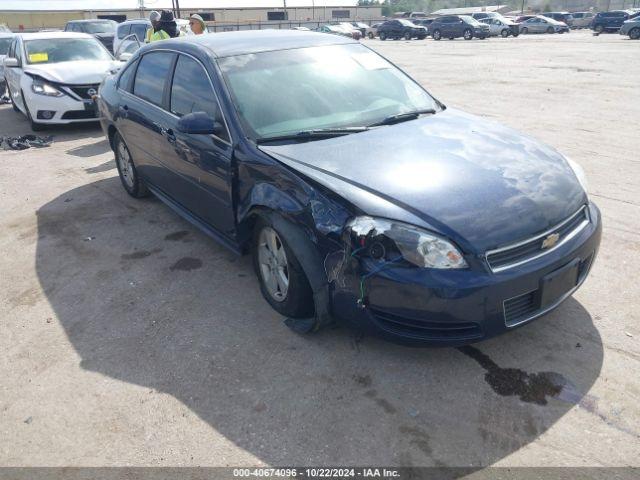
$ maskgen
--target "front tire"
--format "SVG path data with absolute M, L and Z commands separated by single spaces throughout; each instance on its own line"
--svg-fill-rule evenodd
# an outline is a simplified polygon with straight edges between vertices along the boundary
M 629 32 L 629 38 L 635 40 L 640 39 L 640 28 L 637 27 L 632 29 Z
M 7 84 L 7 90 L 9 97 L 11 100 L 13 111 L 18 112 L 20 112 L 19 108 L 17 106 L 10 89 Z
M 599 34 L 603 33 L 604 29 L 603 25 L 597 25 L 594 27 L 594 31 L 598 34 Z
M 24 92 L 22 92 L 22 98 L 26 113 L 27 118 L 30 124 L 31 130 L 35 132 L 42 131 L 46 128 L 46 126 L 42 124 L 38 123 L 34 121 L 27 104 L 25 99 Z
M 127 146 L 119 133 L 116 133 L 113 140 L 113 147 L 115 155 L 116 164 L 122 185 L 128 194 L 135 198 L 142 198 L 149 195 L 149 191 L 139 177 L 132 157 Z
M 379 37 L 381 41 L 385 41 L 387 38 L 387 36 L 385 32 L 380 32 L 379 35 Z
M 525 35 L 528 34 L 528 28 L 526 27 L 524 27 L 522 28 L 520 33 Z
M 410 32 L 406 32 L 404 35 L 404 39 L 407 40 L 411 40 L 412 37 Z
M 551 34 L 555 33 L 554 32 L 554 31 L 553 27 L 548 27 L 546 31 L 546 33 Z
M 470 40 L 473 38 L 473 34 L 471 30 L 469 29 L 465 29 L 463 33 L 463 38 L 466 40 Z
M 253 263 L 260 285 L 262 295 L 272 308 L 282 315 L 291 318 L 307 318 L 313 315 L 314 311 L 313 293 L 308 280 L 299 262 L 290 248 L 287 239 L 273 225 L 267 218 L 260 217 L 255 225 L 253 243 Z
M 507 38 L 508 37 L 510 32 L 508 31 L 510 30 L 504 29 L 501 31 L 501 35 L 503 38 Z
M 440 30 L 434 30 L 434 32 L 432 34 L 432 38 L 437 41 L 441 40 L 442 37 L 441 34 Z
M 368 38 L 372 40 L 373 39 L 375 38 L 375 34 L 374 36 L 373 32 L 369 32 L 368 34 Z

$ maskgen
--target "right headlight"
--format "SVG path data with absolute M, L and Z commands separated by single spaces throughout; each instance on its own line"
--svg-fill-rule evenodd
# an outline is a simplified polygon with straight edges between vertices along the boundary
M 569 165 L 572 169 L 578 181 L 582 187 L 586 195 L 588 195 L 588 184 L 586 175 L 583 169 L 579 164 L 567 157 L 565 158 Z
M 347 223 L 346 228 L 355 251 L 363 252 L 373 258 L 379 260 L 396 261 L 398 256 L 417 267 L 440 269 L 456 269 L 467 268 L 468 266 L 461 252 L 448 240 L 414 226 L 390 220 L 363 216 L 354 218 Z
M 65 94 L 52 85 L 38 78 L 34 78 L 31 88 L 34 93 L 41 95 L 47 96 L 60 97 Z

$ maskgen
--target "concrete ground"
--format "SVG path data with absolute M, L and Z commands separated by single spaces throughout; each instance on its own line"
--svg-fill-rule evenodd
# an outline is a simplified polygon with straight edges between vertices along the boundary
M 118 180 L 112 154 L 97 126 L 51 129 L 56 141 L 50 148 L 0 153 L 0 466 L 205 465 L 284 465 L 615 466 L 640 465 L 640 286 L 640 163 L 638 125 L 640 114 L 640 44 L 614 34 L 595 37 L 580 31 L 567 35 L 545 35 L 481 41 L 365 41 L 413 75 L 444 103 L 507 124 L 549 143 L 584 166 L 590 180 L 590 196 L 602 209 L 605 228 L 599 257 L 585 286 L 553 313 L 521 329 L 467 349 L 407 349 L 370 338 L 359 339 L 343 327 L 306 338 L 292 333 L 261 297 L 248 258 L 235 258 L 154 199 L 136 201 L 126 195 Z M 0 107 L 0 135 L 29 133 L 27 121 L 7 105 Z

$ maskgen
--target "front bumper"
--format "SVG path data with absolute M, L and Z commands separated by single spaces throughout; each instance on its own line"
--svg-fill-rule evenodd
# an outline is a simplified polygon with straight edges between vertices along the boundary
M 398 343 L 417 345 L 454 346 L 477 342 L 503 333 L 530 322 L 554 309 L 574 292 L 585 280 L 597 254 L 601 235 L 601 214 L 594 204 L 589 204 L 590 224 L 570 241 L 545 255 L 520 266 L 492 274 L 489 269 L 445 270 L 430 270 L 389 265 L 364 280 L 362 272 L 373 272 L 379 268 L 370 260 L 362 261 L 359 272 L 347 273 L 334 284 L 332 291 L 332 311 L 334 316 L 368 332 Z M 542 278 L 574 261 L 579 264 L 577 283 L 557 297 L 547 301 L 543 308 L 539 295 Z M 523 313 L 520 317 L 507 318 L 515 303 Z
M 99 117 L 97 111 L 90 100 L 76 100 L 68 95 L 64 95 L 60 97 L 52 97 L 33 94 L 26 99 L 31 114 L 37 123 L 48 124 L 65 124 L 98 121 Z M 43 112 L 55 112 L 51 118 L 43 117 Z

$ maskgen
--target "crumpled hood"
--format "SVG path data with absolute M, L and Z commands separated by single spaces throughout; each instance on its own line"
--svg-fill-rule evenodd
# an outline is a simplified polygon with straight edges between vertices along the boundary
M 35 65 L 28 65 L 25 69 L 25 73 L 36 75 L 53 82 L 67 84 L 77 84 L 75 85 L 101 83 L 104 78 L 110 71 L 119 67 L 119 62 L 115 61 L 77 61 Z
M 555 150 L 531 138 L 494 122 L 452 109 L 416 120 L 331 139 L 285 145 L 261 145 L 260 149 L 283 163 L 331 189 L 368 214 L 384 216 L 398 220 L 417 217 L 427 225 L 478 253 L 525 238 L 554 226 L 578 210 L 586 201 L 586 195 L 566 160 Z M 397 215 L 398 210 L 411 215 Z

